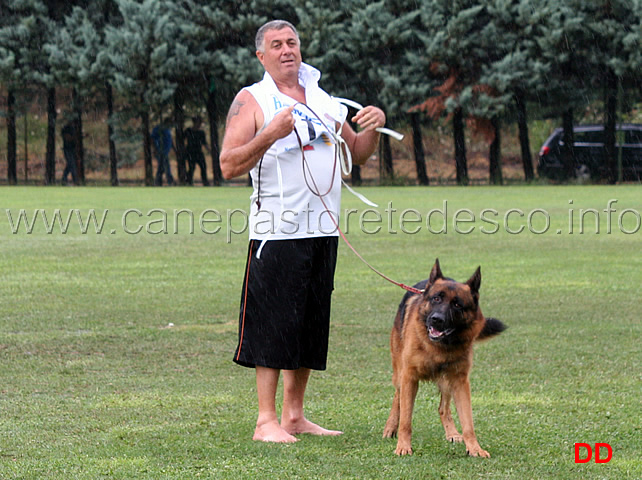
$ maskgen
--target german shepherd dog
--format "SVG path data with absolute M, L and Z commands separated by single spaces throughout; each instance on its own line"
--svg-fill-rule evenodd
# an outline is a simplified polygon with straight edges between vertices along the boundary
M 383 433 L 384 439 L 399 435 L 395 454 L 400 455 L 412 455 L 411 440 L 411 423 L 414 404 L 420 380 L 436 382 L 441 394 L 439 414 L 448 441 L 465 443 L 468 454 L 474 457 L 490 457 L 489 453 L 481 448 L 474 433 L 469 375 L 472 366 L 474 342 L 494 336 L 506 329 L 505 325 L 497 319 L 484 317 L 479 305 L 479 290 L 481 283 L 481 271 L 480 266 L 466 283 L 460 283 L 443 276 L 437 259 L 428 278 L 414 286 L 424 293 L 406 293 L 399 307 L 391 334 L 391 351 L 395 392 L 391 411 Z M 454 399 L 463 434 L 458 433 L 450 409 L 451 397 Z

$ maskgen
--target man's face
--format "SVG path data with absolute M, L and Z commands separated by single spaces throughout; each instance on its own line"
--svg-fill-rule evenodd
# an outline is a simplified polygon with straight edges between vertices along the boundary
M 255 53 L 267 72 L 274 78 L 279 79 L 298 75 L 299 68 L 302 61 L 299 42 L 294 32 L 290 28 L 286 27 L 279 30 L 268 30 L 264 36 L 264 52 L 258 51 Z

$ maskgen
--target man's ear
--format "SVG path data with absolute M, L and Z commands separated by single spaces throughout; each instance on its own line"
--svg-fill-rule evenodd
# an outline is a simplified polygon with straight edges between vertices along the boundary
M 264 52 L 257 50 L 256 53 L 256 55 L 261 64 L 264 65 Z

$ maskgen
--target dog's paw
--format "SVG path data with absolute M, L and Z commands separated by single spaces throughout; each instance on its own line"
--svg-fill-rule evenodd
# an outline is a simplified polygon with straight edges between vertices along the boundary
M 395 449 L 395 454 L 399 456 L 410 455 L 414 454 L 410 445 L 402 445 L 398 444 L 396 450 Z
M 481 448 L 481 447 L 477 446 L 477 447 L 470 449 L 467 450 L 468 455 L 473 457 L 477 457 L 490 458 L 490 454 L 486 451 Z
M 456 434 L 450 435 L 449 435 L 446 437 L 448 442 L 455 443 L 459 443 L 463 442 L 463 437 L 461 434 L 457 433 Z
M 392 428 L 386 427 L 384 430 L 383 434 L 383 438 L 392 438 L 396 437 L 397 433 L 397 429 L 396 428 Z

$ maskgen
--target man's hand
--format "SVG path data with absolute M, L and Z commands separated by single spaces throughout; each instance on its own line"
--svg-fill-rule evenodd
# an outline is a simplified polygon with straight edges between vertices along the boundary
M 279 112 L 267 126 L 265 132 L 272 140 L 274 142 L 289 135 L 294 130 L 295 120 L 292 112 L 295 106 L 290 106 Z
M 385 126 L 386 118 L 384 112 L 376 106 L 367 106 L 358 112 L 351 120 L 364 130 L 373 130 Z
M 385 113 L 380 108 L 373 106 L 367 106 L 358 112 L 352 119 L 361 129 L 358 134 L 352 129 L 348 123 L 345 123 L 342 132 L 343 137 L 351 151 L 353 162 L 359 165 L 363 165 L 375 150 L 378 144 L 380 134 L 375 130 L 384 126 L 386 121 Z

